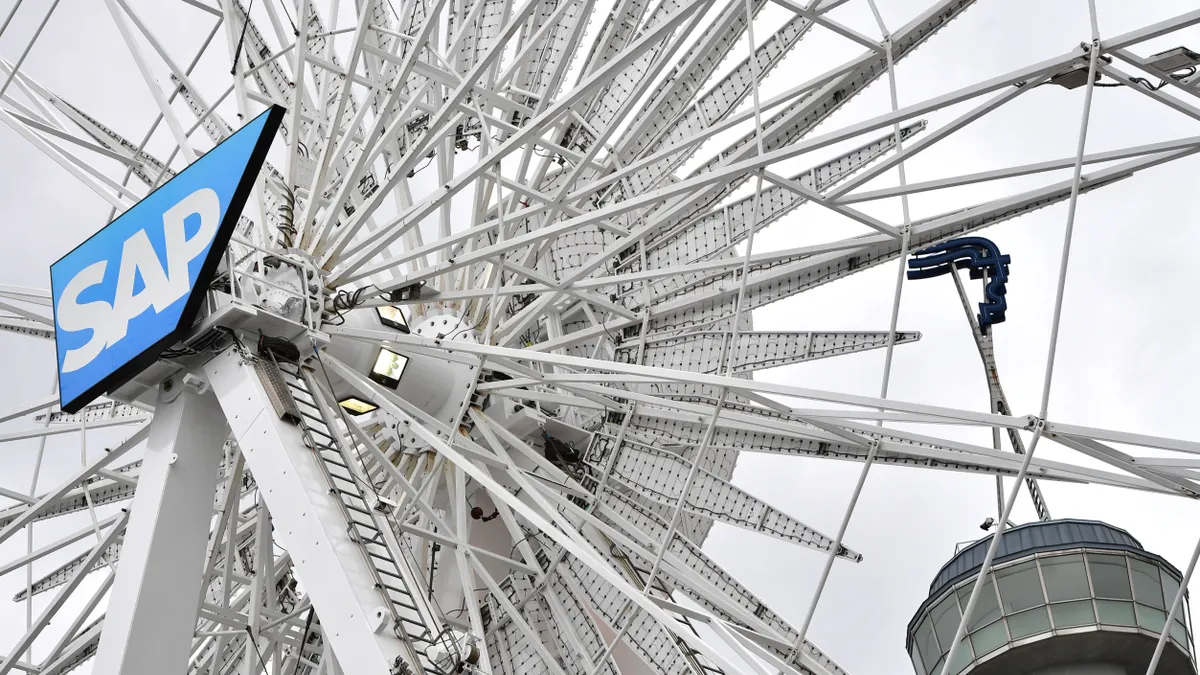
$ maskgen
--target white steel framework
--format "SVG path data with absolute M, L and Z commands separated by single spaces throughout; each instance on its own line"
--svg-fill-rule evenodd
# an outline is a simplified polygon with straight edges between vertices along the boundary
M 61 8 L 16 0 L 0 28 L 0 121 L 106 203 L 109 222 L 270 104 L 287 108 L 285 120 L 222 263 L 193 332 L 128 385 L 72 415 L 57 409 L 55 396 L 32 396 L 0 414 L 0 442 L 37 446 L 32 475 L 0 478 L 0 579 L 25 576 L 6 616 L 25 614 L 22 632 L 0 640 L 0 674 L 60 675 L 87 664 L 104 675 L 355 674 L 636 675 L 845 675 L 839 664 L 807 638 L 833 567 L 863 560 L 846 536 L 872 466 L 887 465 L 996 477 L 998 531 L 1004 531 L 1023 485 L 1041 517 L 1050 517 L 1041 485 L 1072 481 L 1197 499 L 1199 442 L 1060 422 L 1049 404 L 1078 203 L 1091 192 L 1186 163 L 1200 148 L 1197 134 L 1095 150 L 1086 143 L 1098 87 L 1130 90 L 1184 117 L 1200 120 L 1200 53 L 1153 54 L 1148 45 L 1195 35 L 1196 10 L 1107 36 L 1090 1 L 1081 45 L 1036 63 L 1017 57 L 1005 72 L 914 101 L 902 95 L 904 60 L 977 4 L 972 0 L 935 0 L 903 25 L 887 26 L 874 0 L 520 0 L 173 0 L 147 7 L 128 0 L 98 2 L 153 102 L 150 129 L 132 138 L 33 68 L 36 42 Z M 906 258 L 919 248 L 1002 224 L 1056 203 L 1067 207 L 1039 404 L 1011 407 L 998 379 L 992 335 L 970 326 L 987 372 L 988 410 L 890 398 L 894 350 L 922 350 L 921 335 L 900 319 Z M 1051 89 L 1079 99 L 1074 155 L 998 169 L 910 181 L 907 163 L 1002 109 Z M 835 532 L 823 532 L 730 481 L 741 452 L 859 462 L 858 479 Z M 715 561 L 703 545 L 717 523 L 814 549 L 824 565 L 799 623 L 790 622 Z M 753 312 L 879 265 L 896 265 L 888 322 L 866 330 L 828 330 L 809 321 L 756 330 Z M 873 350 L 884 351 L 877 397 L 754 378 L 768 370 Z M 48 290 L 0 284 L 0 328 L 8 341 L 55 339 Z M 826 70 L 791 77 L 789 60 L 806 36 L 840 41 L 860 54 Z M 755 235 L 807 218 L 837 221 L 840 234 L 784 248 L 765 246 Z M 80 464 L 50 488 L 40 482 L 47 438 L 79 438 Z M 995 196 L 931 215 L 912 206 L 919 195 L 996 184 Z M 885 76 L 890 104 L 845 124 L 837 113 Z M 200 48 L 184 50 L 163 19 L 187 25 Z M 850 6 L 869 8 L 874 26 L 849 25 Z M 961 429 L 986 431 L 993 445 L 962 440 Z M 966 648 L 964 619 L 945 663 Z M 1197 561 L 1194 554 L 1167 622 L 1169 626 Z M 1049 443 L 1087 461 L 1036 452 Z M 954 278 L 964 307 L 972 293 Z

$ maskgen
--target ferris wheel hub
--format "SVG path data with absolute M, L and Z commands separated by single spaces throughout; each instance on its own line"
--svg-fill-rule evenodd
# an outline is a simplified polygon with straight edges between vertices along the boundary
M 465 418 L 480 371 L 478 357 L 450 349 L 436 351 L 419 349 L 389 343 L 379 344 L 341 338 L 332 340 L 323 352 L 368 378 L 380 388 L 444 427 L 452 429 Z M 479 343 L 479 337 L 467 318 L 454 311 L 444 310 L 426 315 L 410 332 L 415 335 L 445 342 Z M 344 327 L 375 331 L 395 331 L 397 337 L 405 333 L 386 320 L 378 308 L 366 307 L 344 312 Z M 421 451 L 429 444 L 398 422 L 393 427 L 399 444 L 406 449 Z M 338 401 L 360 394 L 351 384 L 333 374 L 329 383 Z
M 437 313 L 427 314 L 425 319 L 412 330 L 413 334 L 423 337 L 441 341 L 454 341 L 480 344 L 480 336 L 468 318 L 453 310 L 443 310 Z

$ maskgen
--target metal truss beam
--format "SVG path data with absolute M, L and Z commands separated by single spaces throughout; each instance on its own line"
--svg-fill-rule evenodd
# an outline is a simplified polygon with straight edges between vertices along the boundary
M 297 574 L 321 616 L 328 640 L 334 645 L 343 669 L 364 675 L 390 675 L 398 657 L 410 658 L 406 643 L 392 632 L 370 571 L 350 538 L 352 527 L 337 504 L 338 496 L 322 486 L 327 482 L 315 456 L 303 440 L 300 430 L 277 417 L 267 391 L 246 356 L 232 349 L 206 364 L 205 369 L 240 447 L 247 466 L 253 472 L 268 505 L 274 503 L 275 537 L 291 554 Z

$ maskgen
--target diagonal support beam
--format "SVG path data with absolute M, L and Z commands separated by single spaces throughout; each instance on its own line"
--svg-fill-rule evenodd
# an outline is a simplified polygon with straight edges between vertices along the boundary
M 327 641 L 333 645 L 344 671 L 358 675 L 390 675 L 397 658 L 410 653 L 407 643 L 393 632 L 374 584 L 374 577 L 351 537 L 352 526 L 343 515 L 337 494 L 330 491 L 318 455 L 306 445 L 300 428 L 280 419 L 249 355 L 232 348 L 206 364 L 205 371 L 241 449 L 246 466 L 252 471 L 275 521 L 274 538 L 291 554 L 298 579 L 303 583 L 317 612 L 321 615 Z

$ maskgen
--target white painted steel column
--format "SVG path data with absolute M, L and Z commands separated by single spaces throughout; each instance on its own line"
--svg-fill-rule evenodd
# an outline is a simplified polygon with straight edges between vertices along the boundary
M 1146 671 L 1146 675 L 1154 675 L 1172 630 L 1176 618 L 1183 612 L 1188 612 L 1183 601 L 1187 592 L 1188 587 L 1200 556 L 1200 541 L 1198 541 L 1185 572 L 1169 608 L 1165 622 L 1151 659 Z M 1190 622 L 1190 616 L 1186 619 Z
M 330 490 L 316 454 L 306 446 L 299 428 L 278 418 L 253 367 L 236 349 L 230 349 L 204 366 L 242 452 L 246 467 L 253 473 L 275 525 L 274 539 L 291 554 L 296 574 L 321 619 L 324 634 L 344 671 L 358 675 L 389 675 L 396 657 L 407 651 L 404 642 L 394 634 L 371 575 L 355 543 L 350 540 L 350 527 Z
M 172 378 L 160 388 L 119 566 L 98 649 L 95 675 L 163 675 L 186 671 L 202 588 L 206 545 L 213 509 L 213 498 L 228 427 L 218 402 L 211 392 L 200 393 Z
M 967 625 L 972 618 L 981 589 L 985 583 L 1010 518 L 1012 509 L 1021 486 L 1027 475 L 1033 454 L 1044 432 L 1055 362 L 1063 300 L 1078 199 L 1082 182 L 1082 170 L 1098 63 L 1101 49 L 1096 20 L 1095 0 L 1088 0 L 1093 36 L 1089 54 L 1089 64 L 1074 173 L 1064 236 L 1044 379 L 1039 418 L 1026 454 L 1010 491 L 967 603 L 963 609 L 957 629 L 940 671 L 940 675 L 948 675 L 960 647 L 965 642 Z

